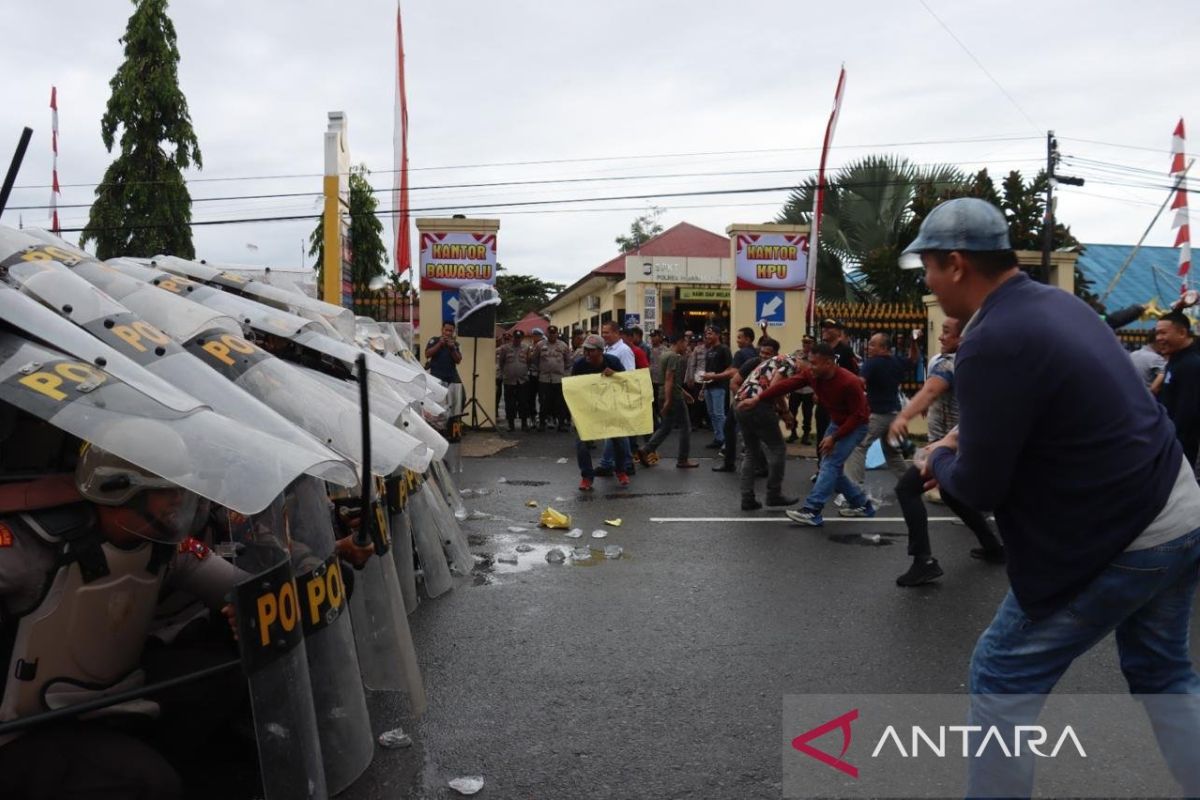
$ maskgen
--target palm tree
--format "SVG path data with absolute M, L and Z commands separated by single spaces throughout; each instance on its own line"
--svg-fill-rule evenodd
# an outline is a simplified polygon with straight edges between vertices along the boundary
M 921 272 L 900 270 L 897 263 L 901 251 L 915 235 L 913 205 L 918 196 L 937 197 L 961 188 L 969 179 L 958 169 L 945 165 L 919 166 L 902 157 L 882 155 L 865 157 L 842 168 L 828 181 L 821 229 L 817 274 L 818 295 L 822 300 L 847 300 L 846 269 L 861 272 L 861 279 L 851 282 L 852 293 L 866 293 L 877 302 L 918 302 L 925 291 Z M 817 179 L 811 178 L 793 192 L 776 221 L 794 224 L 810 224 Z

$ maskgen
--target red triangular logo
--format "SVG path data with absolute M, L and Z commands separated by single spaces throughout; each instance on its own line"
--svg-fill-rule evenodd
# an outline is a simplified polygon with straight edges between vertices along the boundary
M 858 709 L 854 709 L 802 734 L 792 740 L 793 748 L 817 760 L 854 778 L 858 778 L 858 768 L 842 760 L 851 743 L 852 737 L 851 723 L 858 718 L 859 713 Z M 839 756 L 835 757 L 808 744 L 812 740 L 819 738 L 832 731 L 841 729 L 843 742 Z

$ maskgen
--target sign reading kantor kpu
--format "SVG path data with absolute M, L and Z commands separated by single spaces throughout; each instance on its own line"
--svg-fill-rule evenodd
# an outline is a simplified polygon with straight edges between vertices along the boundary
M 483 283 L 494 285 L 496 277 L 496 233 L 473 233 L 457 231 L 422 231 L 419 262 L 421 289 L 444 290 L 456 289 L 468 283 Z
M 804 289 L 807 277 L 808 236 L 803 234 L 742 233 L 736 236 L 735 265 L 737 288 L 742 289 L 764 288 L 771 289 Z

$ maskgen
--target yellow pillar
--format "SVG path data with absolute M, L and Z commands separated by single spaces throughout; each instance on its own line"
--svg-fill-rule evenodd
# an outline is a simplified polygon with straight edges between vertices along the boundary
M 458 218 L 446 219 L 418 218 L 415 222 L 421 244 L 418 265 L 420 280 L 420 328 L 418 332 L 422 360 L 425 344 L 441 329 L 447 295 L 457 295 L 457 285 L 464 283 L 495 283 L 495 235 L 499 228 L 499 220 Z M 495 339 L 490 329 L 484 337 L 458 337 L 463 358 L 458 368 L 467 401 L 474 397 L 485 412 L 494 419 L 496 402 L 495 379 Z M 464 265 L 472 273 L 481 276 L 475 279 L 432 279 L 427 276 L 427 266 L 435 259 L 431 250 L 432 237 L 442 235 L 448 240 L 492 236 L 490 272 L 482 276 L 488 259 L 450 259 Z M 475 392 L 472 396 L 472 376 L 476 374 Z M 470 423 L 469 411 L 464 421 Z M 480 414 L 480 424 L 487 425 Z M 441 280 L 448 280 L 451 285 L 443 284 Z
M 328 112 L 329 123 L 324 139 L 323 218 L 323 277 L 321 285 L 322 301 L 343 307 L 343 264 L 346 255 L 344 237 L 349 211 L 349 191 L 348 176 L 350 164 L 347 139 L 346 118 L 344 112 Z
M 804 288 L 807 263 L 807 239 L 810 226 L 782 224 L 732 224 L 725 229 L 731 241 L 731 255 L 734 265 L 732 282 L 731 327 L 734 331 L 746 325 L 759 332 L 758 301 L 760 292 L 772 292 L 781 294 L 782 303 L 771 307 L 776 318 L 782 312 L 782 324 L 770 324 L 767 329 L 768 335 L 780 342 L 785 353 L 800 347 L 802 337 L 805 333 L 808 291 Z M 758 245 L 781 248 L 767 251 L 773 258 L 757 260 L 744 248 L 751 239 Z M 739 236 L 743 237 L 743 249 L 739 252 Z M 756 261 L 763 269 L 752 269 Z M 788 248 L 796 248 L 796 253 L 790 253 Z

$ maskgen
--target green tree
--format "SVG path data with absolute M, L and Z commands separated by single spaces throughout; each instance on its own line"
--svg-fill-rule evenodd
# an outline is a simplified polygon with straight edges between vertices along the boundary
M 105 172 L 81 238 L 81 245 L 94 239 L 98 256 L 103 259 L 124 255 L 146 257 L 164 253 L 190 259 L 195 257 L 191 231 L 191 199 L 181 171 L 192 164 L 201 169 L 201 155 L 185 98 L 179 86 L 177 68 L 179 57 L 175 28 L 166 12 L 168 0 L 134 0 L 135 8 L 122 39 L 125 59 L 110 82 L 111 94 L 101 124 L 102 139 L 107 150 L 112 153 L 115 135 L 120 128 L 120 153 Z
M 364 164 L 351 169 L 348 179 L 349 189 L 349 236 L 348 247 L 351 263 L 351 279 L 355 294 L 354 306 L 356 313 L 371 313 L 361 301 L 375 293 L 367 288 L 374 279 L 387 276 L 386 265 L 390 262 L 382 235 L 384 226 L 377 213 L 378 199 L 367 177 L 370 173 Z M 324 250 L 324 234 L 323 219 L 319 219 L 309 238 L 308 255 L 315 256 L 319 286 L 323 278 Z M 394 291 L 403 288 L 393 274 L 389 285 Z
M 630 227 L 629 234 L 616 237 L 615 241 L 623 254 L 637 251 L 647 241 L 663 232 L 663 228 L 659 220 L 665 212 L 665 208 L 657 207 L 652 207 L 648 212 L 636 218 Z
M 501 265 L 497 265 L 496 289 L 502 301 L 497 308 L 497 319 L 507 322 L 519 320 L 530 311 L 536 311 L 548 304 L 551 298 L 565 289 L 564 284 L 546 281 L 530 275 L 509 274 Z
M 857 269 L 864 276 L 857 292 L 880 302 L 918 302 L 925 291 L 920 273 L 898 269 L 899 253 L 911 238 L 908 234 L 913 216 L 912 204 L 922 186 L 927 186 L 939 191 L 963 184 L 967 179 L 959 170 L 948 166 L 918 167 L 902 156 L 876 155 L 863 158 L 840 169 L 828 180 L 820 232 L 817 280 L 818 297 L 828 300 L 847 300 L 845 269 Z M 817 179 L 810 178 L 793 192 L 776 221 L 781 223 L 810 224 Z

